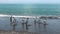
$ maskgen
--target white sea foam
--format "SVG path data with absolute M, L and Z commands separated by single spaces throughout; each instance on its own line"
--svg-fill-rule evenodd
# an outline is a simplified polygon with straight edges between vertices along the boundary
M 30 18 L 38 18 L 42 16 L 45 17 L 56 17 L 60 18 L 60 16 L 58 16 L 46 15 L 34 16 L 28 16 L 16 15 L 12 15 L 0 14 L 0 17 L 11 17 L 9 16 L 15 17 L 19 17 Z
M 8 15 L 0 14 L 0 17 L 9 17 L 11 15 Z
M 19 17 L 30 18 L 35 18 L 37 16 L 27 16 L 15 15 L 8 15 L 0 14 L 0 17 L 11 17 L 9 16 L 15 17 Z

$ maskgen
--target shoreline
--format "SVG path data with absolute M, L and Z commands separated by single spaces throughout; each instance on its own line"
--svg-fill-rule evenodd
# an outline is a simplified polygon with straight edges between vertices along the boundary
M 45 15 L 35 16 L 23 15 L 5 15 L 7 14 L 3 15 L 5 14 L 0 14 L 0 17 L 12 17 L 10 16 L 15 17 L 27 18 L 47 18 L 51 19 L 49 18 L 53 19 L 54 17 L 54 19 L 58 18 L 59 20 L 60 16 L 50 15 Z

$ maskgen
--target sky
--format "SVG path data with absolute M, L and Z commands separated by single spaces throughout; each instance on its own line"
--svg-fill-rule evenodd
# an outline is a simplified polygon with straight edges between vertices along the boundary
M 0 0 L 0 4 L 35 4 L 33 3 L 37 4 L 35 3 L 42 4 L 60 4 L 60 0 Z

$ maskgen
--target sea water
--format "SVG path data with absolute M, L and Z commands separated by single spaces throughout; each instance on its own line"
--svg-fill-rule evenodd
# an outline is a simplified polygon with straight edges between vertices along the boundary
M 0 14 L 4 14 L 15 15 L 60 15 L 60 5 L 58 4 L 0 4 Z

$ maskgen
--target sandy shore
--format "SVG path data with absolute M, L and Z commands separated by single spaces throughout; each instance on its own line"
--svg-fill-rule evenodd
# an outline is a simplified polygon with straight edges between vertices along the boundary
M 15 17 L 17 21 L 17 25 L 15 29 L 17 30 L 13 31 L 6 31 L 8 30 L 12 30 L 12 26 L 11 28 L 10 23 L 9 17 L 0 17 L 0 34 L 60 34 L 60 19 L 55 17 L 53 18 L 54 17 L 49 17 L 49 20 L 47 17 L 47 22 L 46 20 L 47 25 L 42 25 L 44 24 L 43 19 L 41 19 L 42 24 L 35 23 L 37 24 L 35 26 L 34 21 L 34 19 L 29 19 L 29 20 L 28 24 L 32 25 L 28 27 L 28 32 L 24 30 L 26 30 L 26 29 L 25 25 L 23 28 L 22 23 L 22 19 L 24 18 L 16 17 Z M 22 17 L 24 17 L 23 15 Z M 45 17 L 41 17 L 43 18 Z M 54 19 L 55 18 L 57 19 Z M 26 20 L 26 19 L 25 18 L 25 20 Z M 17 32 L 18 31 L 20 32 Z
M 22 31 L 10 31 L 0 30 L 0 34 L 38 34 L 34 32 Z

